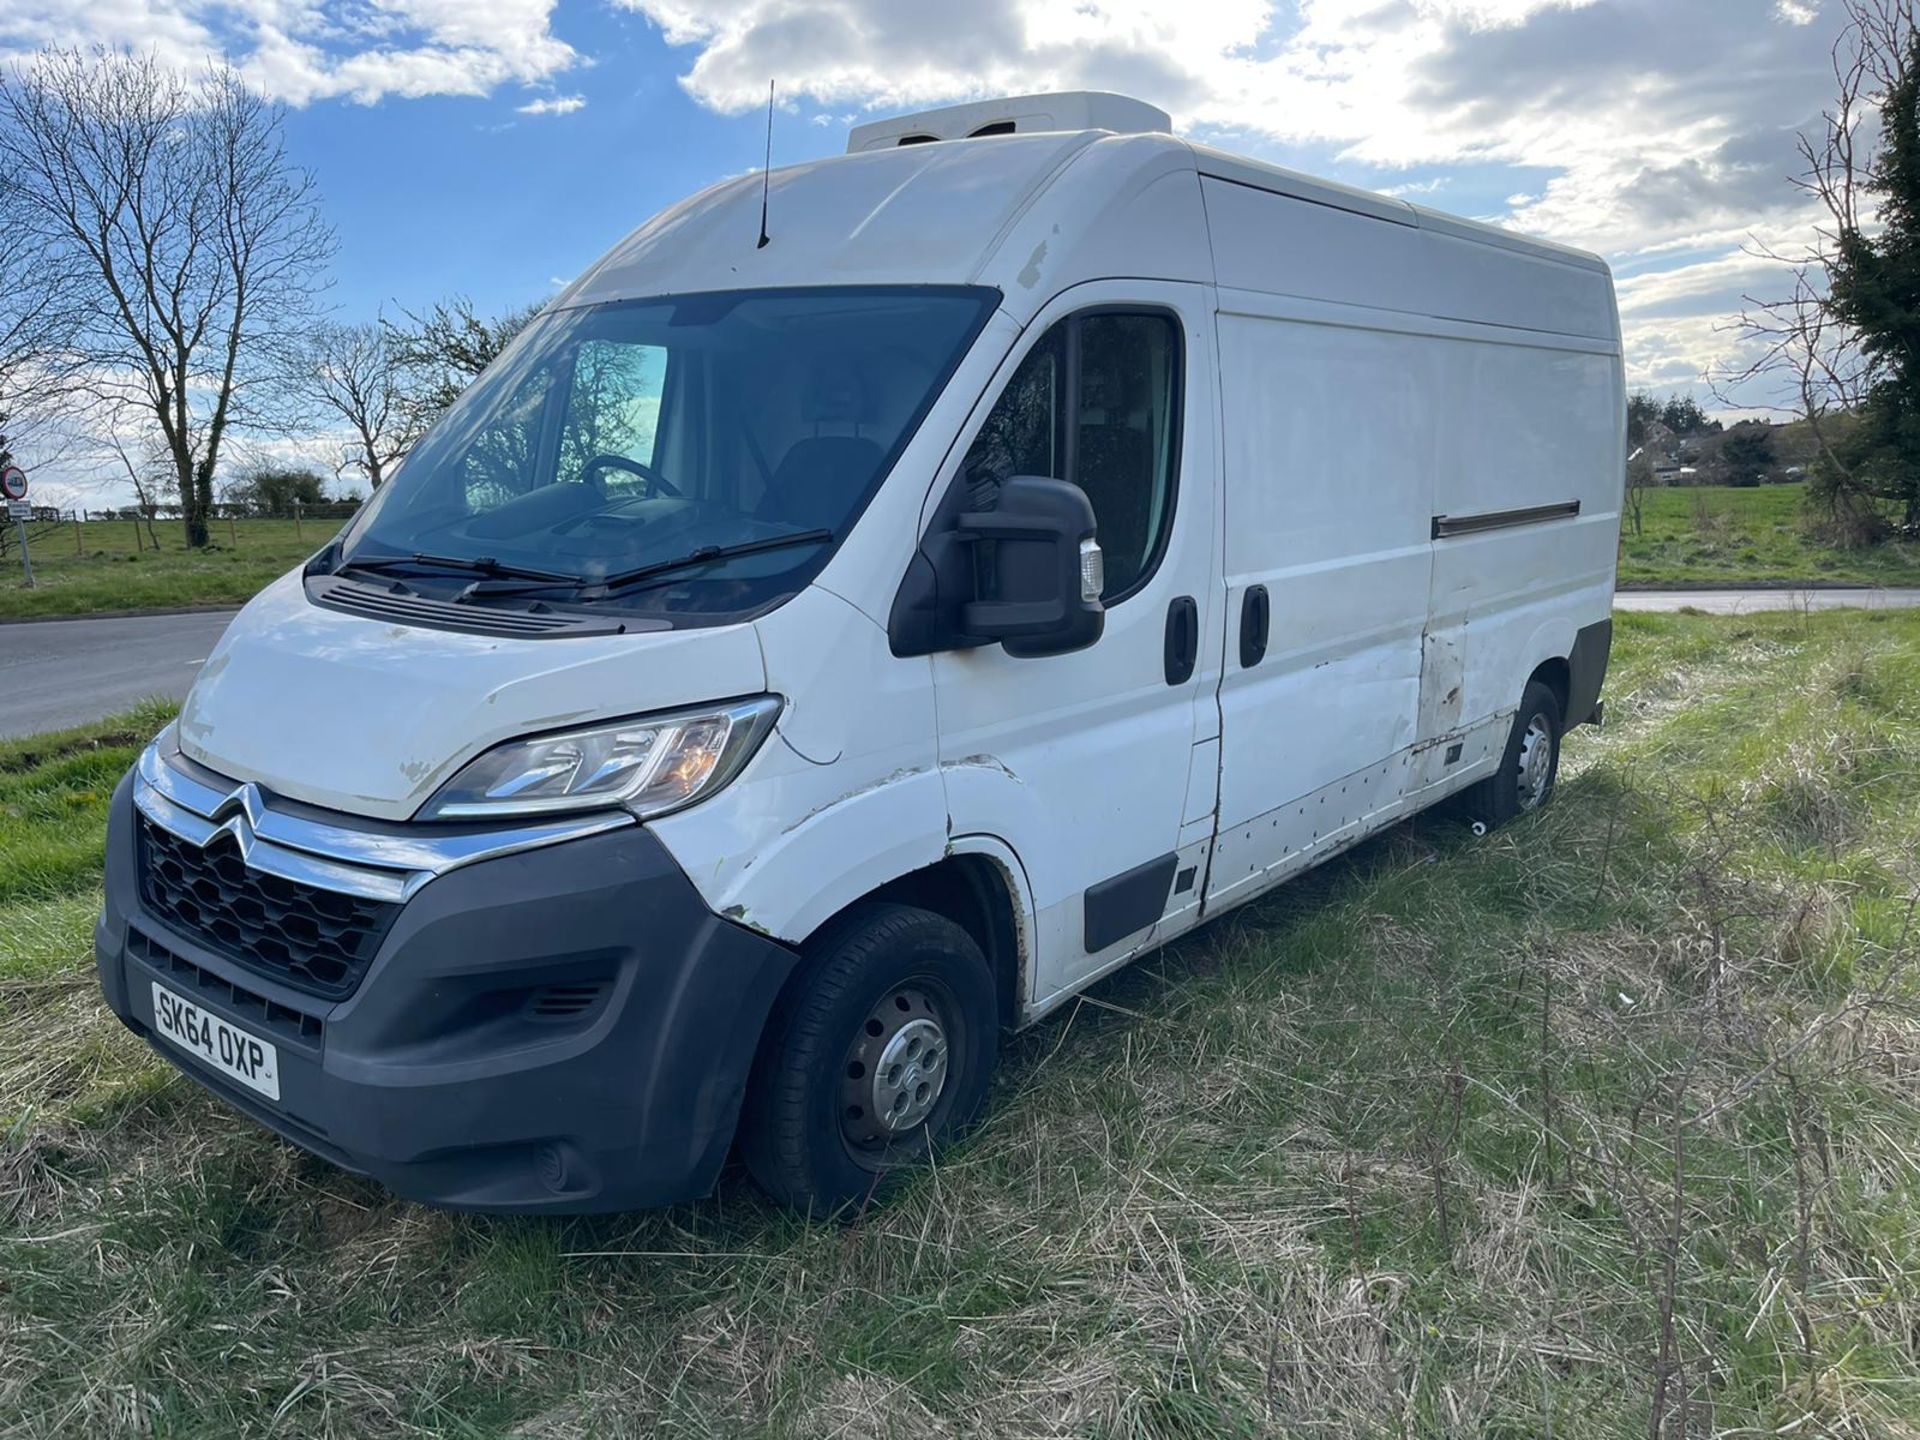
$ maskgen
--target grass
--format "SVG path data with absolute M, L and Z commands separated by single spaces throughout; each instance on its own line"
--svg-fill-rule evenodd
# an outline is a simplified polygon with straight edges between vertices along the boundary
M 5 526 L 6 544 L 0 556 L 0 619 L 26 619 L 114 611 L 243 603 L 264 586 L 317 551 L 339 527 L 339 520 L 254 520 L 214 521 L 211 546 L 198 552 L 187 550 L 179 523 L 158 522 L 154 531 L 162 549 L 136 548 L 135 521 L 90 521 L 77 528 L 73 523 L 38 528 L 30 542 L 36 586 L 26 587 L 13 527 Z M 140 526 L 140 541 L 146 542 L 145 526 Z
M 809 1225 L 773 1209 L 732 1172 L 713 1201 L 649 1215 L 571 1222 L 471 1219 L 402 1205 L 261 1133 L 147 1055 L 96 1004 L 86 953 L 106 788 L 158 715 L 0 750 L 0 875 L 18 873 L 1 906 L 0 986 L 0 1432 L 10 1435 L 909 1436 L 1875 1436 L 1920 1434 L 1920 1037 L 1913 923 L 1920 859 L 1920 614 L 1753 616 L 1622 616 L 1606 733 L 1574 737 L 1555 806 L 1481 841 L 1445 817 L 1409 823 L 1096 988 L 1082 1004 L 1008 1043 L 990 1114 L 974 1137 L 856 1226 Z
M 1629 519 L 1623 537 L 1619 580 L 1623 585 L 1720 584 L 1821 581 L 1893 586 L 1920 585 L 1920 544 L 1894 542 L 1852 551 L 1820 542 L 1807 528 L 1803 486 L 1794 484 L 1749 488 L 1715 487 L 1657 488 L 1646 491 L 1642 533 L 1634 536 Z

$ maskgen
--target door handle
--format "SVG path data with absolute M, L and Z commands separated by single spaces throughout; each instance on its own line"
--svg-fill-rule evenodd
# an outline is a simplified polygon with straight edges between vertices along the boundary
M 1270 629 L 1270 600 L 1266 586 L 1255 584 L 1244 592 L 1239 646 L 1240 664 L 1243 669 L 1253 668 L 1261 662 L 1267 649 Z
M 1191 596 L 1182 596 L 1174 599 L 1169 605 L 1164 648 L 1164 663 L 1166 683 L 1171 686 L 1183 685 L 1192 677 L 1197 663 L 1199 644 L 1199 624 L 1197 603 Z

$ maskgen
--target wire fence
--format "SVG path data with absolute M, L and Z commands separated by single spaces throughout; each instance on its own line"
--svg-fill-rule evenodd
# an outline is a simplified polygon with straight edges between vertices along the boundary
M 17 556 L 22 529 L 35 559 L 184 549 L 182 513 L 178 506 L 128 507 L 101 509 L 36 506 L 24 523 L 8 522 L 0 510 L 0 560 Z M 325 541 L 358 511 L 359 501 L 299 503 L 278 509 L 242 504 L 216 504 L 208 518 L 209 537 L 214 544 L 244 550 L 251 544 L 281 548 Z

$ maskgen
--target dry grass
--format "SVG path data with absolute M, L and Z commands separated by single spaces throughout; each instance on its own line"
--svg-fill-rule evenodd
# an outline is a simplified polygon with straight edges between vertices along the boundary
M 60 908 L 85 890 L 38 895 L 0 913 L 37 915 L 61 962 L 1 965 L 0 1090 L 13 1117 L 0 1158 L 0 1433 L 629 1436 L 1920 1436 L 1920 1026 L 1915 980 L 1920 824 L 1920 616 L 1625 621 L 1606 734 L 1576 739 L 1555 808 L 1479 842 L 1442 817 L 1409 824 L 1107 983 L 1062 1017 L 1010 1042 L 993 1109 L 978 1133 L 886 1208 L 850 1230 L 807 1225 L 773 1210 L 732 1172 L 713 1201 L 651 1215 L 563 1223 L 474 1220 L 403 1206 L 257 1132 L 157 1063 L 97 1011 Z

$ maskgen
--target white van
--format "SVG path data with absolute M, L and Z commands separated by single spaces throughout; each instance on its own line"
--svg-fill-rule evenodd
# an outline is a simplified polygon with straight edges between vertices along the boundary
M 1002 1031 L 1030 1024 L 1106 973 L 1439 799 L 1461 792 L 1493 823 L 1547 799 L 1563 731 L 1600 715 L 1624 474 L 1624 399 L 1617 308 L 1602 260 L 1175 140 L 1164 114 L 1122 97 L 1076 94 L 958 107 L 855 130 L 849 154 L 771 175 L 728 180 L 650 220 L 561 295 L 453 407 L 336 541 L 247 605 L 115 800 L 97 961 L 111 1008 L 198 1081 L 295 1143 L 416 1199 L 474 1210 L 574 1212 L 631 1208 L 705 1195 L 733 1147 L 773 1196 L 817 1213 L 856 1203 L 979 1112 Z

